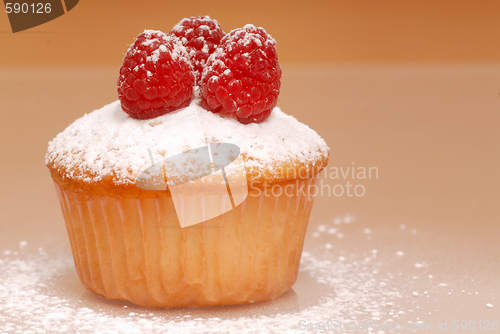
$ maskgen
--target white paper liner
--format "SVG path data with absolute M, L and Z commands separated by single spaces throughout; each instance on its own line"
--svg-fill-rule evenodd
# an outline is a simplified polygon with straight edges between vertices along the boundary
M 274 191 L 250 191 L 248 197 L 234 209 L 202 223 L 184 228 L 180 227 L 172 198 L 166 195 L 155 198 L 122 198 L 90 195 L 74 192 L 55 184 L 66 223 L 78 276 L 87 289 L 107 298 L 125 300 L 144 306 L 169 307 L 224 305 L 262 301 L 276 298 L 292 286 L 297 277 L 302 248 L 313 200 L 309 192 L 311 185 L 317 181 L 317 177 L 312 179 L 292 181 L 274 185 Z M 211 197 L 199 200 L 212 205 L 224 202 Z

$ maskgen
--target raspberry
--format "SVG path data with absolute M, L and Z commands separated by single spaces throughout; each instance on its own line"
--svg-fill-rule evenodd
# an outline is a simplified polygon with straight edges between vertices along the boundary
M 248 24 L 241 28 L 233 30 L 223 38 L 220 45 L 207 61 L 207 65 L 203 73 L 200 87 L 203 105 L 208 109 L 214 112 L 222 112 L 231 114 L 240 122 L 246 124 L 254 122 L 259 123 L 266 119 L 276 105 L 280 89 L 282 71 L 277 58 L 276 41 L 262 28 Z
M 168 36 L 160 31 L 147 30 L 139 34 L 125 56 L 118 80 L 118 95 L 124 112 L 137 119 L 147 119 L 159 116 L 188 105 L 192 97 L 194 86 L 194 76 L 188 56 L 184 47 L 176 37 Z
M 168 34 L 178 36 L 182 43 L 186 48 L 193 66 L 196 78 L 196 83 L 200 80 L 202 72 L 208 58 L 214 51 L 217 47 L 225 34 L 217 21 L 212 19 L 208 16 L 200 16 L 182 19 Z

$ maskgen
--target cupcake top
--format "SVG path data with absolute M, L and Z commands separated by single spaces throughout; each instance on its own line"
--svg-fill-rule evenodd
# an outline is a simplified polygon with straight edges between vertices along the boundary
M 52 140 L 49 144 L 46 163 L 61 181 L 65 179 L 91 184 L 106 182 L 126 186 L 133 186 L 139 174 L 152 165 L 149 149 L 155 162 L 212 143 L 229 143 L 237 145 L 244 160 L 248 180 L 277 181 L 291 177 L 284 174 L 284 168 L 302 169 L 307 173 L 293 173 L 296 177 L 300 175 L 309 176 L 326 165 L 329 149 L 324 140 L 313 130 L 293 117 L 284 113 L 277 106 L 266 120 L 260 123 L 242 124 L 231 118 L 224 117 L 206 110 L 199 105 L 199 99 L 194 98 L 189 106 L 153 119 L 143 120 L 134 119 L 123 112 L 118 100 L 78 119 Z
M 328 146 L 317 133 L 276 107 L 281 85 L 282 70 L 278 60 L 275 40 L 262 28 L 249 24 L 225 34 L 217 22 L 206 16 L 185 18 L 168 34 L 155 30 L 146 30 L 138 35 L 127 51 L 117 79 L 117 91 L 119 100 L 78 119 L 49 143 L 46 162 L 56 183 L 71 187 L 76 191 L 126 194 L 161 189 L 190 182 L 199 185 L 197 191 L 213 191 L 214 187 L 205 186 L 224 182 L 217 174 L 220 170 L 227 185 L 226 177 L 237 177 L 239 186 L 246 188 L 248 183 L 264 185 L 291 180 L 310 178 L 320 171 L 328 162 Z

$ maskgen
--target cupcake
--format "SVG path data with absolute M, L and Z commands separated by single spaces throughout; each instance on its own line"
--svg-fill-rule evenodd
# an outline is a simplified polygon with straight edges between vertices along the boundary
M 148 30 L 138 36 L 125 57 L 118 82 L 119 100 L 78 119 L 50 142 L 46 159 L 62 208 L 78 276 L 86 288 L 109 299 L 124 300 L 148 307 L 171 307 L 229 305 L 269 300 L 279 296 L 293 285 L 297 278 L 302 248 L 319 173 L 328 163 L 328 147 L 317 133 L 276 107 L 281 74 L 273 40 L 263 29 L 248 25 L 220 37 L 213 47 L 212 29 L 219 35 L 217 22 L 206 17 L 184 19 L 169 34 Z M 187 46 L 190 40 L 177 35 L 185 34 L 192 37 L 193 31 L 214 50 L 205 59 Z M 194 71 L 194 56 L 204 69 L 201 74 Z M 211 50 L 206 46 L 197 46 L 201 50 Z

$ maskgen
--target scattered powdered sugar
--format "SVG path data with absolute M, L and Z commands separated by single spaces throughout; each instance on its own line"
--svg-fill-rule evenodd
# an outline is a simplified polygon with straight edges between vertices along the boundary
M 435 314 L 432 330 L 445 318 L 435 306 L 437 301 L 442 301 L 445 295 L 452 299 L 451 292 L 435 287 L 449 284 L 408 280 L 409 276 L 393 272 L 394 267 L 387 266 L 387 261 L 402 264 L 401 259 L 395 260 L 393 249 L 383 241 L 377 249 L 370 245 L 359 248 L 368 237 L 359 226 L 354 215 L 345 215 L 317 225 L 313 232 L 321 235 L 310 240 L 314 243 L 307 244 L 302 255 L 298 281 L 290 291 L 274 301 L 229 307 L 160 309 L 139 307 L 127 302 L 106 300 L 85 291 L 76 277 L 73 261 L 69 251 L 48 255 L 44 250 L 24 241 L 19 242 L 19 253 L 15 250 L 6 250 L 0 258 L 0 332 L 11 333 L 171 333 L 284 333 L 329 332 L 315 326 L 335 322 L 346 324 L 370 321 L 379 323 L 424 324 L 433 322 L 419 317 Z M 330 232 L 332 226 L 345 233 L 349 240 L 337 241 Z M 355 332 L 380 333 L 395 332 L 378 327 L 356 331 L 346 330 L 337 332 Z M 480 304 L 490 315 L 494 310 L 492 300 L 486 300 Z M 422 271 L 426 268 L 415 269 L 413 260 L 406 262 L 411 271 Z M 372 226 L 373 235 L 378 236 L 383 231 Z M 351 251 L 346 250 L 349 243 L 353 243 L 359 237 Z M 407 259 L 412 253 L 404 248 Z M 307 324 L 312 325 L 314 329 L 303 327 Z M 460 296 L 468 296 L 464 289 Z
M 39 333 L 75 332 L 84 333 L 162 333 L 166 331 L 197 333 L 232 333 L 244 330 L 249 333 L 299 333 L 304 331 L 299 328 L 299 321 L 329 322 L 332 318 L 350 322 L 364 315 L 368 319 L 380 319 L 387 309 L 395 312 L 395 299 L 402 297 L 396 290 L 385 287 L 390 278 L 376 275 L 375 264 L 364 261 L 351 261 L 322 259 L 308 252 L 303 252 L 300 270 L 301 275 L 307 275 L 324 287 L 325 294 L 317 304 L 289 313 L 278 313 L 273 315 L 241 316 L 231 318 L 191 316 L 188 312 L 202 309 L 184 309 L 187 313 L 168 318 L 160 316 L 149 309 L 139 307 L 133 312 L 127 312 L 120 316 L 98 307 L 90 308 L 64 297 L 64 292 L 58 292 L 57 280 L 66 273 L 75 270 L 71 255 L 62 253 L 51 257 L 41 249 L 23 259 L 10 257 L 0 259 L 0 325 L 5 332 Z M 127 309 L 127 306 L 115 305 L 111 307 Z M 371 266 L 370 270 L 366 270 L 367 265 Z
M 155 161 L 160 161 L 171 156 L 214 142 L 222 142 L 236 144 L 244 155 L 246 168 L 255 168 L 261 171 L 267 168 L 272 171 L 275 163 L 299 162 L 304 163 L 314 162 L 323 157 L 329 149 L 323 139 L 314 131 L 291 116 L 284 113 L 277 107 L 273 111 L 268 119 L 261 123 L 244 125 L 231 118 L 224 118 L 203 109 L 195 98 L 188 107 L 150 120 L 135 120 L 121 110 L 120 102 L 116 101 L 77 120 L 50 142 L 46 162 L 50 161 L 66 168 L 69 177 L 75 177 L 73 167 L 85 172 L 85 181 L 96 181 L 112 174 L 115 183 L 134 183 L 137 176 L 152 164 L 147 151 L 150 147 Z
M 348 214 L 347 215 L 338 217 L 335 217 L 333 220 L 333 224 L 338 225 L 343 224 L 341 223 L 348 224 L 354 221 L 355 220 L 355 216 Z
M 422 268 L 427 267 L 427 263 L 423 262 L 424 263 L 418 263 L 418 262 L 414 264 L 415 268 Z

